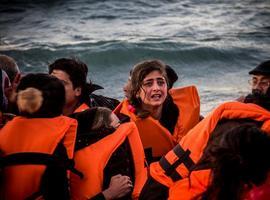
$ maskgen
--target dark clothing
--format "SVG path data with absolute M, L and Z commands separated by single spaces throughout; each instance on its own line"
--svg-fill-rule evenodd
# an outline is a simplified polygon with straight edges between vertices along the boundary
M 173 101 L 172 97 L 168 94 L 168 95 L 164 103 L 163 104 L 161 119 L 159 121 L 163 127 L 164 126 L 171 134 L 173 134 L 175 126 L 177 122 L 180 112 L 177 106 Z
M 112 176 L 119 174 L 128 176 L 132 182 L 133 184 L 135 180 L 134 171 L 134 164 L 133 162 L 131 149 L 127 138 L 112 155 L 106 166 L 104 170 L 103 190 L 107 189 L 109 186 L 110 180 Z M 131 198 L 132 190 L 130 193 L 123 197 L 118 199 L 124 200 L 128 200 L 133 198 Z
M 154 179 L 150 176 L 147 180 L 140 194 L 139 199 L 140 200 L 166 200 L 168 197 L 168 188 L 165 186 L 161 184 Z
M 100 106 L 102 107 L 106 107 L 112 110 L 114 110 L 120 102 L 116 99 L 115 99 L 108 97 L 100 95 L 97 95 L 92 93 L 92 94 L 89 95 L 90 99 L 90 102 L 89 107 L 96 107 Z
M 93 197 L 88 200 L 106 200 L 102 192 Z

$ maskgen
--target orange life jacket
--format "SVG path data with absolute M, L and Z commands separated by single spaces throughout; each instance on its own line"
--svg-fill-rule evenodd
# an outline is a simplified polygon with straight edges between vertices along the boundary
M 74 161 L 75 159 L 75 168 L 82 172 L 84 176 L 82 180 L 75 175 L 71 174 L 71 195 L 74 200 L 88 199 L 103 191 L 102 190 L 103 180 L 103 171 L 107 163 L 115 150 L 124 142 L 127 137 L 130 145 L 134 163 L 135 177 L 135 181 L 132 195 L 133 199 L 138 198 L 140 192 L 145 182 L 147 177 L 147 173 L 146 169 L 144 165 L 145 160 L 143 148 L 140 139 L 137 128 L 133 122 L 122 124 L 116 131 L 109 135 L 103 138 L 97 142 L 75 152 Z
M 206 170 L 192 171 L 192 172 L 189 177 L 187 177 L 179 181 L 177 181 L 171 188 L 170 187 L 168 200 L 189 200 L 193 199 L 197 196 L 199 195 L 207 189 L 208 184 L 210 180 L 210 169 L 204 169 Z
M 211 170 L 209 169 L 203 169 L 205 170 L 192 171 L 189 177 L 184 178 L 178 181 L 173 185 L 170 187 L 169 191 L 169 195 L 168 199 L 171 200 L 189 200 L 194 199 L 204 192 L 205 192 L 211 180 Z M 253 186 L 252 189 L 248 189 L 244 192 L 243 199 L 246 200 L 267 200 L 269 199 L 270 191 L 270 179 L 268 176 L 268 179 L 262 185 L 258 186 Z
M 89 107 L 87 104 L 84 103 L 82 104 L 78 107 L 75 109 L 74 113 L 82 112 L 90 108 Z
M 41 153 L 52 154 L 59 143 L 62 142 L 67 151 L 68 158 L 72 158 L 75 142 L 77 124 L 76 120 L 63 116 L 52 118 L 34 118 L 30 119 L 22 117 L 16 117 L 5 125 L 0 131 L 0 146 L 1 156 L 5 156 L 17 153 L 26 152 L 37 152 Z M 0 192 L 1 199 L 22 200 L 28 198 L 35 192 L 39 191 L 40 181 L 46 167 L 43 165 L 33 165 L 29 164 L 25 165 L 14 165 L 5 167 L 2 173 L 3 179 L 1 185 Z
M 182 139 L 179 143 L 158 162 L 152 163 L 150 166 L 150 175 L 157 181 L 165 186 L 170 187 L 177 181 L 188 176 L 191 167 L 201 158 L 203 151 L 207 144 L 210 135 L 215 128 L 218 122 L 222 119 L 243 119 L 248 118 L 257 121 L 263 122 L 262 130 L 270 133 L 270 112 L 266 110 L 261 107 L 254 104 L 246 104 L 238 102 L 228 102 L 221 105 L 217 108 L 196 126 L 186 135 Z
M 200 102 L 197 90 L 195 86 L 189 86 L 187 87 L 171 89 L 169 92 L 172 97 L 174 102 L 177 106 L 180 112 L 176 125 L 174 129 L 174 133 L 172 134 L 156 120 L 150 116 L 145 119 L 138 118 L 134 113 L 130 111 L 129 106 L 128 100 L 123 100 L 114 111 L 116 114 L 121 113 L 126 115 L 130 117 L 131 121 L 135 122 L 138 128 L 139 132 L 144 148 L 152 148 L 153 157 L 160 157 L 164 155 L 175 146 L 180 139 L 193 127 L 199 122 L 200 112 Z

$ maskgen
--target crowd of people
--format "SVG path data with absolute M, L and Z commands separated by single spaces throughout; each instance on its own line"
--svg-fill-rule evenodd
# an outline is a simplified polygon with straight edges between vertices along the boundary
M 94 91 L 102 87 L 87 80 L 88 68 L 82 61 L 72 58 L 59 58 L 48 66 L 48 73 L 32 73 L 22 76 L 18 66 L 13 58 L 0 54 L 0 125 L 0 199 L 7 200 L 44 199 L 75 199 L 107 200 L 116 199 L 127 200 L 131 199 L 152 200 L 168 199 L 173 200 L 214 200 L 218 199 L 253 200 L 267 200 L 270 195 L 270 161 L 268 157 L 270 150 L 270 60 L 261 63 L 249 72 L 251 89 L 250 94 L 220 105 L 205 117 L 200 115 L 200 100 L 196 86 L 174 87 L 174 83 L 179 79 L 172 67 L 159 60 L 145 60 L 134 65 L 123 88 L 125 99 L 121 101 L 108 97 L 94 94 Z

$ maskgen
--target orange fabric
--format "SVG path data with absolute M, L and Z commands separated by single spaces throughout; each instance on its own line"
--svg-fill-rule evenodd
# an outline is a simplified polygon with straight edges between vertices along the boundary
M 61 140 L 66 147 L 69 159 L 73 157 L 73 151 L 75 142 L 77 123 L 76 121 L 70 118 L 62 116 L 52 118 L 35 118 L 29 119 L 22 117 L 16 117 L 5 125 L 0 131 L 0 149 L 4 156 L 15 153 L 24 152 L 39 152 L 52 154 Z M 33 165 L 17 165 L 6 167 L 3 171 L 3 183 L 0 189 L 1 198 L 6 199 L 17 199 L 15 200 L 25 199 L 39 190 L 39 188 L 41 177 L 45 169 L 45 166 Z
M 187 135 L 185 135 L 179 143 L 184 150 L 191 150 L 190 158 L 196 163 L 200 158 L 207 143 L 210 135 L 216 126 L 219 120 L 224 119 L 242 119 L 247 118 L 252 119 L 258 121 L 264 122 L 262 129 L 270 133 L 270 112 L 254 104 L 246 104 L 238 102 L 228 102 L 221 105 L 217 108 L 196 126 L 192 129 L 191 129 Z M 155 180 L 168 187 L 172 186 L 174 183 L 170 177 L 166 176 L 164 171 L 161 167 L 158 162 L 156 162 L 151 164 L 150 169 L 150 174 Z M 182 164 L 175 168 L 177 172 L 184 178 L 188 176 L 189 172 L 187 168 Z M 170 150 L 165 156 L 169 163 L 172 164 L 179 158 Z
M 87 104 L 84 103 L 82 104 L 78 107 L 75 109 L 74 113 L 82 112 L 90 108 L 89 107 Z
M 95 143 L 75 152 L 75 168 L 82 172 L 84 174 L 84 178 L 82 179 L 75 175 L 71 174 L 71 195 L 74 200 L 91 198 L 102 191 L 103 177 L 103 171 L 108 161 L 115 150 L 128 138 L 132 153 L 134 163 L 135 175 L 135 180 L 134 187 L 132 195 L 133 199 L 137 199 L 142 188 L 146 180 L 147 176 L 147 172 L 144 163 L 145 160 L 143 148 L 139 136 L 138 131 L 134 123 L 132 122 L 123 124 L 113 133 L 109 135 Z
M 193 171 L 190 176 L 183 179 L 177 182 L 170 188 L 169 192 L 169 196 L 168 200 L 190 200 L 194 198 L 206 190 L 209 182 L 210 180 L 210 170 L 201 170 L 199 171 Z
M 211 173 L 210 169 L 204 169 L 206 170 L 193 171 L 190 176 L 176 182 L 169 190 L 169 196 L 168 200 L 191 200 L 193 199 L 205 191 L 210 183 L 211 179 Z M 245 191 L 244 194 L 243 200 L 267 200 L 269 199 L 270 191 L 270 178 L 268 178 L 265 183 L 259 186 L 253 186 L 253 188 Z
M 139 118 L 133 113 L 129 109 L 129 104 L 128 100 L 125 100 L 118 105 L 114 112 L 117 114 L 120 113 L 124 114 L 130 117 L 131 121 L 135 122 L 138 128 L 143 145 L 144 148 L 152 148 L 153 157 L 159 157 L 164 155 L 175 146 L 180 139 L 193 127 L 199 122 L 200 108 L 200 103 L 198 94 L 197 90 L 195 86 L 188 86 L 188 87 L 172 89 L 169 92 L 171 95 L 175 104 L 176 104 L 180 111 L 177 123 L 175 127 L 173 135 L 164 127 L 156 120 L 151 117 L 144 119 Z

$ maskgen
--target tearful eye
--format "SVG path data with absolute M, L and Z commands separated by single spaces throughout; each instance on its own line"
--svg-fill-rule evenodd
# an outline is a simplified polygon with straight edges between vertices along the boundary
M 165 83 L 165 81 L 161 80 L 159 81 L 157 81 L 157 82 L 159 86 L 163 86 Z
M 151 82 L 147 82 L 142 85 L 146 87 L 151 87 L 153 83 Z

